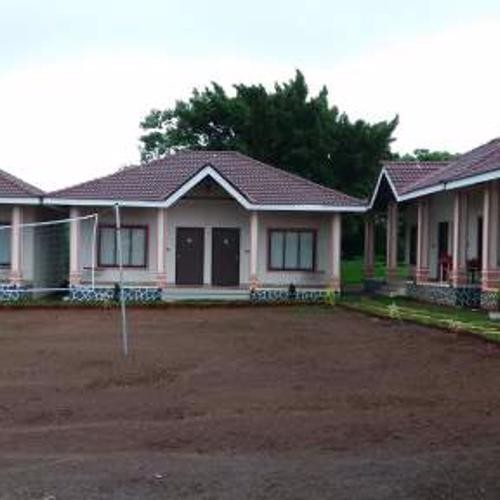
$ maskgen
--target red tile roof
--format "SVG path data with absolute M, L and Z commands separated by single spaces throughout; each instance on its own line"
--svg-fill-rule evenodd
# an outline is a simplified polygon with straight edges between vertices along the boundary
M 107 176 L 48 194 L 47 197 L 71 200 L 111 200 L 159 202 L 165 200 L 204 167 L 211 166 L 244 196 L 250 203 L 257 204 L 285 205 L 292 204 L 310 204 L 345 207 L 363 207 L 363 201 L 340 192 L 320 185 L 298 176 L 268 165 L 234 151 L 183 151 L 143 165 L 128 167 Z
M 39 197 L 45 194 L 41 190 L 27 183 L 7 172 L 0 170 L 0 198 L 28 198 Z
M 463 179 L 474 176 L 491 172 L 496 170 L 500 170 L 500 138 L 496 138 L 460 156 L 455 160 L 449 162 L 446 168 L 435 172 L 419 181 L 413 185 L 411 191 L 428 187 L 444 183 Z
M 395 161 L 393 162 L 385 162 L 383 166 L 388 176 L 398 195 L 411 191 L 413 185 L 435 173 L 443 170 L 449 163 L 445 161 L 435 162 L 403 161 Z

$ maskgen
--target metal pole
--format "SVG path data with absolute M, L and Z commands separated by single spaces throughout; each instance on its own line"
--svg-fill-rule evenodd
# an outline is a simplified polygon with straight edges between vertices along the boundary
M 128 356 L 128 340 L 127 321 L 126 314 L 125 297 L 123 283 L 123 257 L 120 212 L 118 202 L 115 206 L 116 226 L 117 254 L 119 269 L 120 298 L 122 326 L 122 338 L 123 352 L 125 356 Z
M 95 289 L 95 277 L 97 261 L 97 238 L 98 220 L 98 216 L 96 213 L 95 217 L 92 236 L 92 273 L 91 277 L 92 283 L 92 289 Z

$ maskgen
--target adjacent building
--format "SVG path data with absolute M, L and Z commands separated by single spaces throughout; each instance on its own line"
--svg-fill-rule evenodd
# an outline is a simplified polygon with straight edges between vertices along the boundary
M 499 237 L 499 219 L 500 139 L 495 139 L 448 162 L 389 162 L 384 164 L 368 208 L 365 230 L 365 275 L 369 278 L 373 275 L 374 252 L 374 219 L 384 212 L 386 219 L 386 273 L 389 281 L 398 280 L 398 261 L 404 260 L 408 268 L 407 294 L 415 298 L 451 305 L 492 308 L 497 306 L 496 291 L 500 286 Z M 398 255 L 398 250 L 404 247 L 404 256 Z

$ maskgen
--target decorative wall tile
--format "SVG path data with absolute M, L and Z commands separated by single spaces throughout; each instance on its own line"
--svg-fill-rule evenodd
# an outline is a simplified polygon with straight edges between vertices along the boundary
M 113 287 L 104 287 L 78 286 L 70 286 L 69 300 L 75 302 L 91 302 L 118 301 L 120 298 L 120 290 Z M 161 301 L 161 288 L 149 287 L 129 288 L 125 286 L 124 291 L 125 301 L 129 302 L 148 303 Z
M 11 284 L 0 284 L 0 302 L 16 302 L 21 300 L 27 297 L 26 292 L 27 288 Z
M 482 300 L 480 286 L 470 286 L 458 287 L 427 284 L 419 284 L 408 282 L 406 288 L 407 296 L 422 301 L 434 303 L 441 305 L 474 308 L 480 308 Z
M 250 298 L 251 302 L 257 303 L 274 302 L 298 302 L 319 303 L 323 303 L 331 300 L 332 292 L 328 290 L 299 290 L 291 291 L 283 289 L 259 289 L 251 291 Z

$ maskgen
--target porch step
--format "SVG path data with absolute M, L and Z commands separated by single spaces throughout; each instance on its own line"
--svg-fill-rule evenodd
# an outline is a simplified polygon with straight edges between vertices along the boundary
M 407 292 L 406 287 L 406 281 L 396 281 L 398 282 L 384 283 L 375 293 L 378 295 L 389 297 L 405 296 Z
M 211 289 L 197 288 L 168 288 L 162 291 L 162 300 L 167 302 L 184 301 L 246 301 L 250 300 L 250 292 L 246 289 L 233 289 L 215 288 Z

